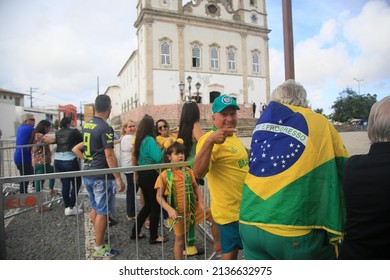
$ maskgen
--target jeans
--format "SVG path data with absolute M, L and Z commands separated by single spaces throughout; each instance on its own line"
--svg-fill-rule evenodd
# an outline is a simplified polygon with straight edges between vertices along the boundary
M 138 192 L 138 184 L 135 189 L 134 182 L 134 174 L 132 173 L 126 173 L 127 186 L 126 193 L 126 208 L 127 216 L 130 217 L 135 217 L 135 202 L 136 204 L 135 197 L 135 193 Z
M 70 177 L 68 178 L 61 178 L 62 188 L 62 195 L 65 208 L 74 208 L 76 201 L 76 197 L 80 189 L 81 185 L 81 177 Z M 60 172 L 79 171 L 80 169 L 79 164 L 77 158 L 71 160 L 54 160 L 54 164 L 56 172 Z
M 83 182 L 87 190 L 90 203 L 90 207 L 95 210 L 97 215 L 109 215 L 114 214 L 115 210 L 115 204 L 116 182 L 114 179 L 92 179 L 83 177 Z
M 54 168 L 52 165 L 48 164 L 38 164 L 34 166 L 34 168 L 35 174 L 39 174 L 54 173 Z M 40 192 L 41 188 L 41 183 L 43 187 L 45 180 L 39 180 L 35 182 L 35 188 L 36 192 Z M 49 179 L 49 188 L 50 190 L 54 189 L 54 187 L 55 179 Z
M 31 162 L 27 163 L 24 163 L 16 164 L 17 168 L 18 169 L 21 176 L 34 174 L 33 168 Z M 19 186 L 21 195 L 23 193 L 27 193 L 28 191 L 28 187 L 29 181 L 24 181 L 26 182 L 21 182 Z M 33 184 L 34 186 L 34 181 Z

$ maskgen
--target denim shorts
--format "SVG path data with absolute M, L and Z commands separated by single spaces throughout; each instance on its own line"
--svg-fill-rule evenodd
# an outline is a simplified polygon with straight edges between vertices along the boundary
M 87 190 L 89 198 L 90 203 L 90 207 L 95 210 L 97 214 L 102 215 L 112 215 L 115 211 L 115 202 L 116 184 L 115 180 L 95 179 L 83 178 L 83 183 Z M 106 206 L 108 202 L 108 207 Z
M 238 221 L 230 223 L 221 225 L 222 224 L 218 224 L 218 229 L 219 227 L 220 232 L 221 250 L 223 254 L 228 253 L 238 248 L 238 249 L 242 249 L 243 247 L 240 235 L 239 234 L 239 225 Z

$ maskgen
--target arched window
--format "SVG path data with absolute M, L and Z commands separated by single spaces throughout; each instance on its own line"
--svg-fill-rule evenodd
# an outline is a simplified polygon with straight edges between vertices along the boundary
M 234 71 L 236 70 L 236 66 L 235 53 L 233 49 L 229 49 L 227 54 L 228 58 L 228 70 L 230 71 Z
M 200 49 L 198 45 L 193 45 L 192 50 L 192 67 L 196 68 L 200 68 Z
M 161 44 L 161 64 L 164 65 L 169 65 L 171 64 L 170 53 L 170 47 L 169 45 L 166 41 Z
M 253 52 L 252 59 L 252 65 L 253 65 L 252 69 L 254 74 L 258 74 L 260 73 L 259 56 L 259 55 L 256 51 L 254 54 Z
M 211 69 L 219 69 L 219 58 L 218 49 L 216 47 L 212 47 L 210 52 L 211 62 L 210 60 Z

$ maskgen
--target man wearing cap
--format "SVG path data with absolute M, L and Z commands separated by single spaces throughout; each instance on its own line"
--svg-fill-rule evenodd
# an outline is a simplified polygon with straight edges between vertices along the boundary
M 196 156 L 194 160 L 193 169 L 194 173 L 197 178 L 201 178 L 205 176 L 208 180 L 211 197 L 211 209 L 212 215 L 220 230 L 221 244 L 221 248 L 214 248 L 217 250 L 222 249 L 222 253 L 221 260 L 237 259 L 238 250 L 242 248 L 241 239 L 239 235 L 238 223 L 243 184 L 248 171 L 248 154 L 245 147 L 235 133 L 237 124 L 237 111 L 239 108 L 233 98 L 227 95 L 222 95 L 215 99 L 212 108 L 213 113 L 212 118 L 214 126 L 212 130 L 202 136 L 199 140 L 196 149 Z

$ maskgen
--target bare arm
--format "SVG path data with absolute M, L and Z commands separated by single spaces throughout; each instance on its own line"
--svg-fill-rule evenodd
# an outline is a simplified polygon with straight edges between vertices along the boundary
M 56 139 L 55 137 L 45 136 L 44 137 L 43 142 L 47 143 L 52 144 L 56 143 Z
M 236 131 L 236 129 L 231 128 L 229 129 L 219 129 L 212 133 L 210 135 L 205 141 L 199 152 L 196 154 L 193 165 L 193 171 L 196 178 L 201 178 L 205 176 L 208 171 L 209 165 L 214 144 L 222 144 L 226 139 L 227 135 Z
M 167 211 L 169 217 L 173 220 L 175 220 L 178 216 L 178 214 L 175 209 L 170 206 L 162 195 L 161 193 L 161 191 L 162 193 L 161 186 L 157 189 L 156 195 L 156 199 L 159 204 Z M 158 178 L 157 180 L 159 180 Z
M 210 136 L 205 142 L 202 147 L 201 149 L 196 155 L 194 159 L 193 166 L 193 171 L 196 178 L 203 178 L 208 171 L 209 163 L 210 163 L 211 155 L 214 144 L 210 138 Z
M 84 161 L 84 153 L 83 155 L 84 144 L 85 143 L 81 142 L 79 143 L 75 146 L 72 148 L 72 152 L 80 159 L 83 159 Z
M 200 209 L 204 210 L 205 205 L 204 203 L 204 199 L 200 189 L 196 181 L 193 181 L 192 184 L 195 196 L 197 198 L 199 205 Z
M 194 125 L 192 133 L 194 138 L 198 141 L 203 134 L 202 128 L 201 127 L 199 123 L 200 122 L 196 122 L 195 124 L 194 122 Z
M 114 168 L 118 167 L 118 163 L 113 148 L 105 148 L 104 151 L 107 163 L 110 168 Z M 121 177 L 120 173 L 113 173 L 114 176 L 116 180 L 118 187 L 118 191 L 121 192 L 125 190 L 125 185 Z

